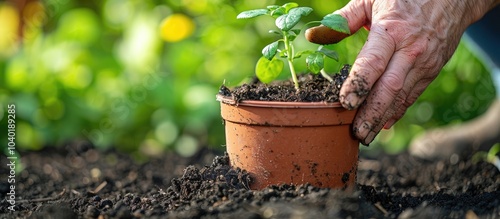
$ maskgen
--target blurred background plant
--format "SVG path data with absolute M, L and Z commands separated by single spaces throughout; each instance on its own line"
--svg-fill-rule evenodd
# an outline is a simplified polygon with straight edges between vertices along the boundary
M 266 32 L 275 24 L 265 17 L 250 23 L 234 18 L 239 12 L 272 4 L 283 5 L 286 1 L 180 0 L 11 0 L 0 2 L 0 126 L 4 133 L 0 135 L 1 146 L 4 151 L 7 140 L 6 127 L 7 104 L 16 103 L 17 146 L 19 150 L 37 150 L 49 146 L 60 146 L 72 141 L 86 140 L 103 149 L 113 147 L 119 150 L 137 154 L 156 155 L 168 149 L 185 156 L 190 156 L 203 146 L 223 149 L 224 133 L 215 96 L 221 83 L 234 86 L 251 79 L 254 74 L 254 64 L 260 56 L 260 48 L 273 41 L 275 36 Z M 485 111 L 494 96 L 493 86 L 487 71 L 462 43 L 444 71 L 393 129 L 383 132 L 368 151 L 401 152 L 415 135 L 431 127 L 468 120 Z M 326 62 L 326 71 L 337 72 L 343 63 L 352 63 L 366 39 L 367 31 L 363 30 L 336 45 L 328 46 L 340 53 L 340 62 Z M 307 1 L 303 0 L 296 3 L 314 8 L 314 12 L 304 20 L 317 20 L 346 4 L 347 0 L 325 0 Z M 297 40 L 300 47 L 312 46 L 302 38 Z M 306 67 L 298 65 L 298 71 L 305 71 Z

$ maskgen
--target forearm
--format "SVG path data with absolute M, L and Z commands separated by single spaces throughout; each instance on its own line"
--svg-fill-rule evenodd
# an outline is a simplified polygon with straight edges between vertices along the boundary
M 467 5 L 471 10 L 472 19 L 471 19 L 469 24 L 471 24 L 479 20 L 489 11 L 499 5 L 500 5 L 500 0 L 483 0 L 485 1 L 477 0 L 466 0 L 467 4 Z

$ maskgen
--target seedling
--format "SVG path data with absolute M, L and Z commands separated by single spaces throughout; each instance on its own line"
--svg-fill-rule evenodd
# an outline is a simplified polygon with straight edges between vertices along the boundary
M 332 78 L 328 76 L 324 70 L 324 59 L 327 57 L 338 61 L 338 54 L 334 51 L 321 46 L 316 50 L 295 51 L 293 42 L 303 30 L 296 27 L 304 16 L 308 15 L 314 10 L 309 7 L 301 7 L 296 3 L 287 3 L 281 6 L 275 5 L 271 5 L 264 9 L 256 9 L 242 12 L 236 17 L 239 19 L 246 19 L 266 15 L 270 16 L 275 19 L 275 24 L 278 30 L 271 30 L 268 32 L 279 35 L 281 38 L 264 47 L 262 51 L 263 56 L 258 61 L 256 65 L 256 75 L 261 82 L 268 83 L 277 78 L 282 71 L 285 63 L 279 58 L 284 58 L 288 63 L 293 82 L 296 90 L 299 90 L 299 85 L 294 65 L 294 61 L 304 55 L 308 55 L 306 58 L 306 63 L 308 68 L 311 72 L 316 74 L 320 73 L 331 82 Z M 341 33 L 350 34 L 348 24 L 346 19 L 340 15 L 336 14 L 328 14 L 320 21 L 313 21 L 306 24 L 303 28 L 313 24 L 317 25 L 321 24 Z
M 500 143 L 498 143 L 493 146 L 492 146 L 488 152 L 483 152 L 485 151 L 478 152 L 473 156 L 473 160 L 477 162 L 477 161 L 482 160 L 492 164 L 497 167 L 497 168 L 500 172 L 500 159 L 497 155 L 500 151 Z

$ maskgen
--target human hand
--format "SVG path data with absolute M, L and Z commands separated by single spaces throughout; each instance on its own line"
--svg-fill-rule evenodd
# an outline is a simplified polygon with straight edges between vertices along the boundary
M 347 19 L 352 34 L 364 26 L 370 31 L 366 42 L 353 65 L 349 76 L 346 80 L 340 92 L 340 102 L 346 108 L 351 110 L 360 107 L 353 124 L 353 133 L 365 145 L 370 144 L 383 127 L 389 128 L 402 117 L 406 110 L 435 78 L 443 66 L 450 58 L 457 47 L 461 37 L 467 27 L 481 17 L 499 1 L 449 0 L 438 1 L 420 0 L 415 1 L 401 0 L 352 0 L 343 8 L 333 13 L 341 15 Z M 323 33 L 326 27 L 320 26 L 306 31 L 306 36 L 310 41 L 322 44 L 334 43 L 341 40 L 342 36 L 321 37 L 313 36 L 312 32 Z M 332 40 L 325 43 L 325 38 Z M 334 34 L 334 30 L 326 33 Z

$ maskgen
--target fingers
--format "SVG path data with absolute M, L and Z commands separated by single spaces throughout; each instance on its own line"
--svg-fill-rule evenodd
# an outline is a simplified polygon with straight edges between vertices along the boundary
M 334 44 L 339 42 L 343 39 L 349 36 L 348 34 L 342 33 L 332 29 L 323 25 L 322 25 L 310 28 L 305 31 L 305 36 L 307 40 L 313 43 L 324 45 L 330 44 Z
M 363 144 L 368 145 L 380 131 L 390 118 L 397 114 L 397 109 L 405 103 L 418 78 L 418 74 L 409 71 L 413 68 L 415 61 L 415 57 L 407 54 L 409 53 L 401 50 L 394 53 L 385 72 L 376 82 L 371 90 L 369 95 L 366 99 L 366 104 L 361 106 L 354 121 L 354 134 Z
M 369 144 L 380 131 L 383 128 L 388 129 L 404 115 L 406 111 L 410 106 L 414 104 L 418 97 L 420 96 L 435 77 L 426 77 L 422 69 L 412 69 L 406 78 L 403 87 L 401 91 L 395 99 L 392 104 L 385 112 L 380 120 L 378 124 L 371 126 L 373 127 L 367 136 L 361 142 L 366 145 Z
M 351 1 L 343 8 L 339 10 L 334 12 L 334 14 L 339 14 L 347 19 L 349 26 L 350 32 L 354 33 L 364 26 L 369 28 L 370 22 L 368 18 L 371 17 L 371 7 L 369 11 L 364 7 L 370 5 L 363 3 L 366 1 L 363 0 L 359 1 Z M 321 25 L 319 26 L 310 28 L 305 31 L 305 36 L 307 40 L 313 43 L 325 45 L 328 44 L 333 44 L 339 42 L 350 35 L 344 33 L 338 32 L 325 26 Z M 370 14 L 364 13 L 366 12 Z
M 351 1 L 346 5 L 342 8 L 332 13 L 335 14 L 339 14 L 347 19 L 349 26 L 351 34 L 357 32 L 362 26 L 370 27 L 371 20 L 372 14 L 372 7 L 368 0 L 358 0 L 356 1 Z
M 344 108 L 352 110 L 359 107 L 369 93 L 373 86 L 386 70 L 388 64 L 395 51 L 395 43 L 390 36 L 379 28 L 380 30 L 374 29 L 369 33 L 367 41 L 370 42 L 365 44 L 355 61 L 348 77 L 342 86 L 339 97 L 340 101 Z M 395 79 L 403 82 L 403 80 L 396 78 L 392 78 L 397 75 L 389 75 L 384 78 L 391 80 Z
M 424 91 L 433 79 L 421 79 L 415 86 L 412 90 L 409 95 L 406 99 L 405 103 L 399 106 L 395 105 L 396 109 L 395 113 L 386 123 L 383 128 L 386 129 L 390 129 L 406 112 L 409 107 L 414 104 L 417 99 Z

